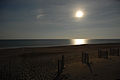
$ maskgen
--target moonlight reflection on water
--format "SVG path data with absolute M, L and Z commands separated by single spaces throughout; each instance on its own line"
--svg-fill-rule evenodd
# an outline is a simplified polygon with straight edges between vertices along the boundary
M 76 45 L 87 44 L 87 42 L 88 44 L 87 39 L 72 39 L 71 42 L 72 45 Z

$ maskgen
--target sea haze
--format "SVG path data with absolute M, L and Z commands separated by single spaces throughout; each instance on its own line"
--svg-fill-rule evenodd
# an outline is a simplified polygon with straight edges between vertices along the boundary
M 90 44 L 96 44 L 111 43 L 120 43 L 120 39 L 19 39 L 15 40 L 0 40 L 0 48 L 14 48 L 19 47 L 17 48 L 22 47 L 44 47 L 59 46 L 71 45 L 75 45 Z

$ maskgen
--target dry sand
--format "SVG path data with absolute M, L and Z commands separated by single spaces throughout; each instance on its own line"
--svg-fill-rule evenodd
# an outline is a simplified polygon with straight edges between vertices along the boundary
M 109 51 L 110 48 L 120 48 L 120 44 L 100 44 L 102 45 L 90 44 L 92 45 L 67 46 L 55 47 L 37 48 L 25 48 L 7 49 L 0 49 L 0 80 L 52 80 L 55 78 L 57 71 L 57 63 L 58 59 L 61 59 L 61 55 L 64 55 L 65 57 L 65 68 L 63 72 L 60 76 L 59 80 L 120 80 L 120 56 L 109 56 L 109 58 L 108 59 L 98 58 L 98 49 L 105 49 Z M 90 65 L 84 64 L 82 64 L 81 59 L 81 53 L 84 52 L 85 52 L 89 54 L 90 60 Z

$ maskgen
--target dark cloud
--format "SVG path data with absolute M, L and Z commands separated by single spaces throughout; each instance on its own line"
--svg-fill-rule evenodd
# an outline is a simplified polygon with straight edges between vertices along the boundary
M 119 2 L 120 0 L 114 0 Z

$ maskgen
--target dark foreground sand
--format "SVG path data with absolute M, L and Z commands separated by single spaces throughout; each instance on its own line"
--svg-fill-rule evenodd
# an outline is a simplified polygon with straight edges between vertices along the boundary
M 61 80 L 120 80 L 120 56 L 109 56 L 108 59 L 100 58 L 98 58 L 98 49 L 108 50 L 108 53 L 110 48 L 120 48 L 120 44 L 104 44 L 98 45 L 93 44 L 89 45 L 73 46 L 49 47 L 43 48 L 25 48 L 7 49 L 0 49 L 0 80 L 54 80 L 56 76 L 57 72 L 58 63 L 58 59 L 61 59 L 61 56 L 64 55 L 65 57 L 65 69 L 64 69 L 62 74 L 56 79 Z M 90 60 L 89 66 L 86 64 L 82 64 L 81 59 L 81 53 L 84 52 L 85 52 L 89 54 Z

